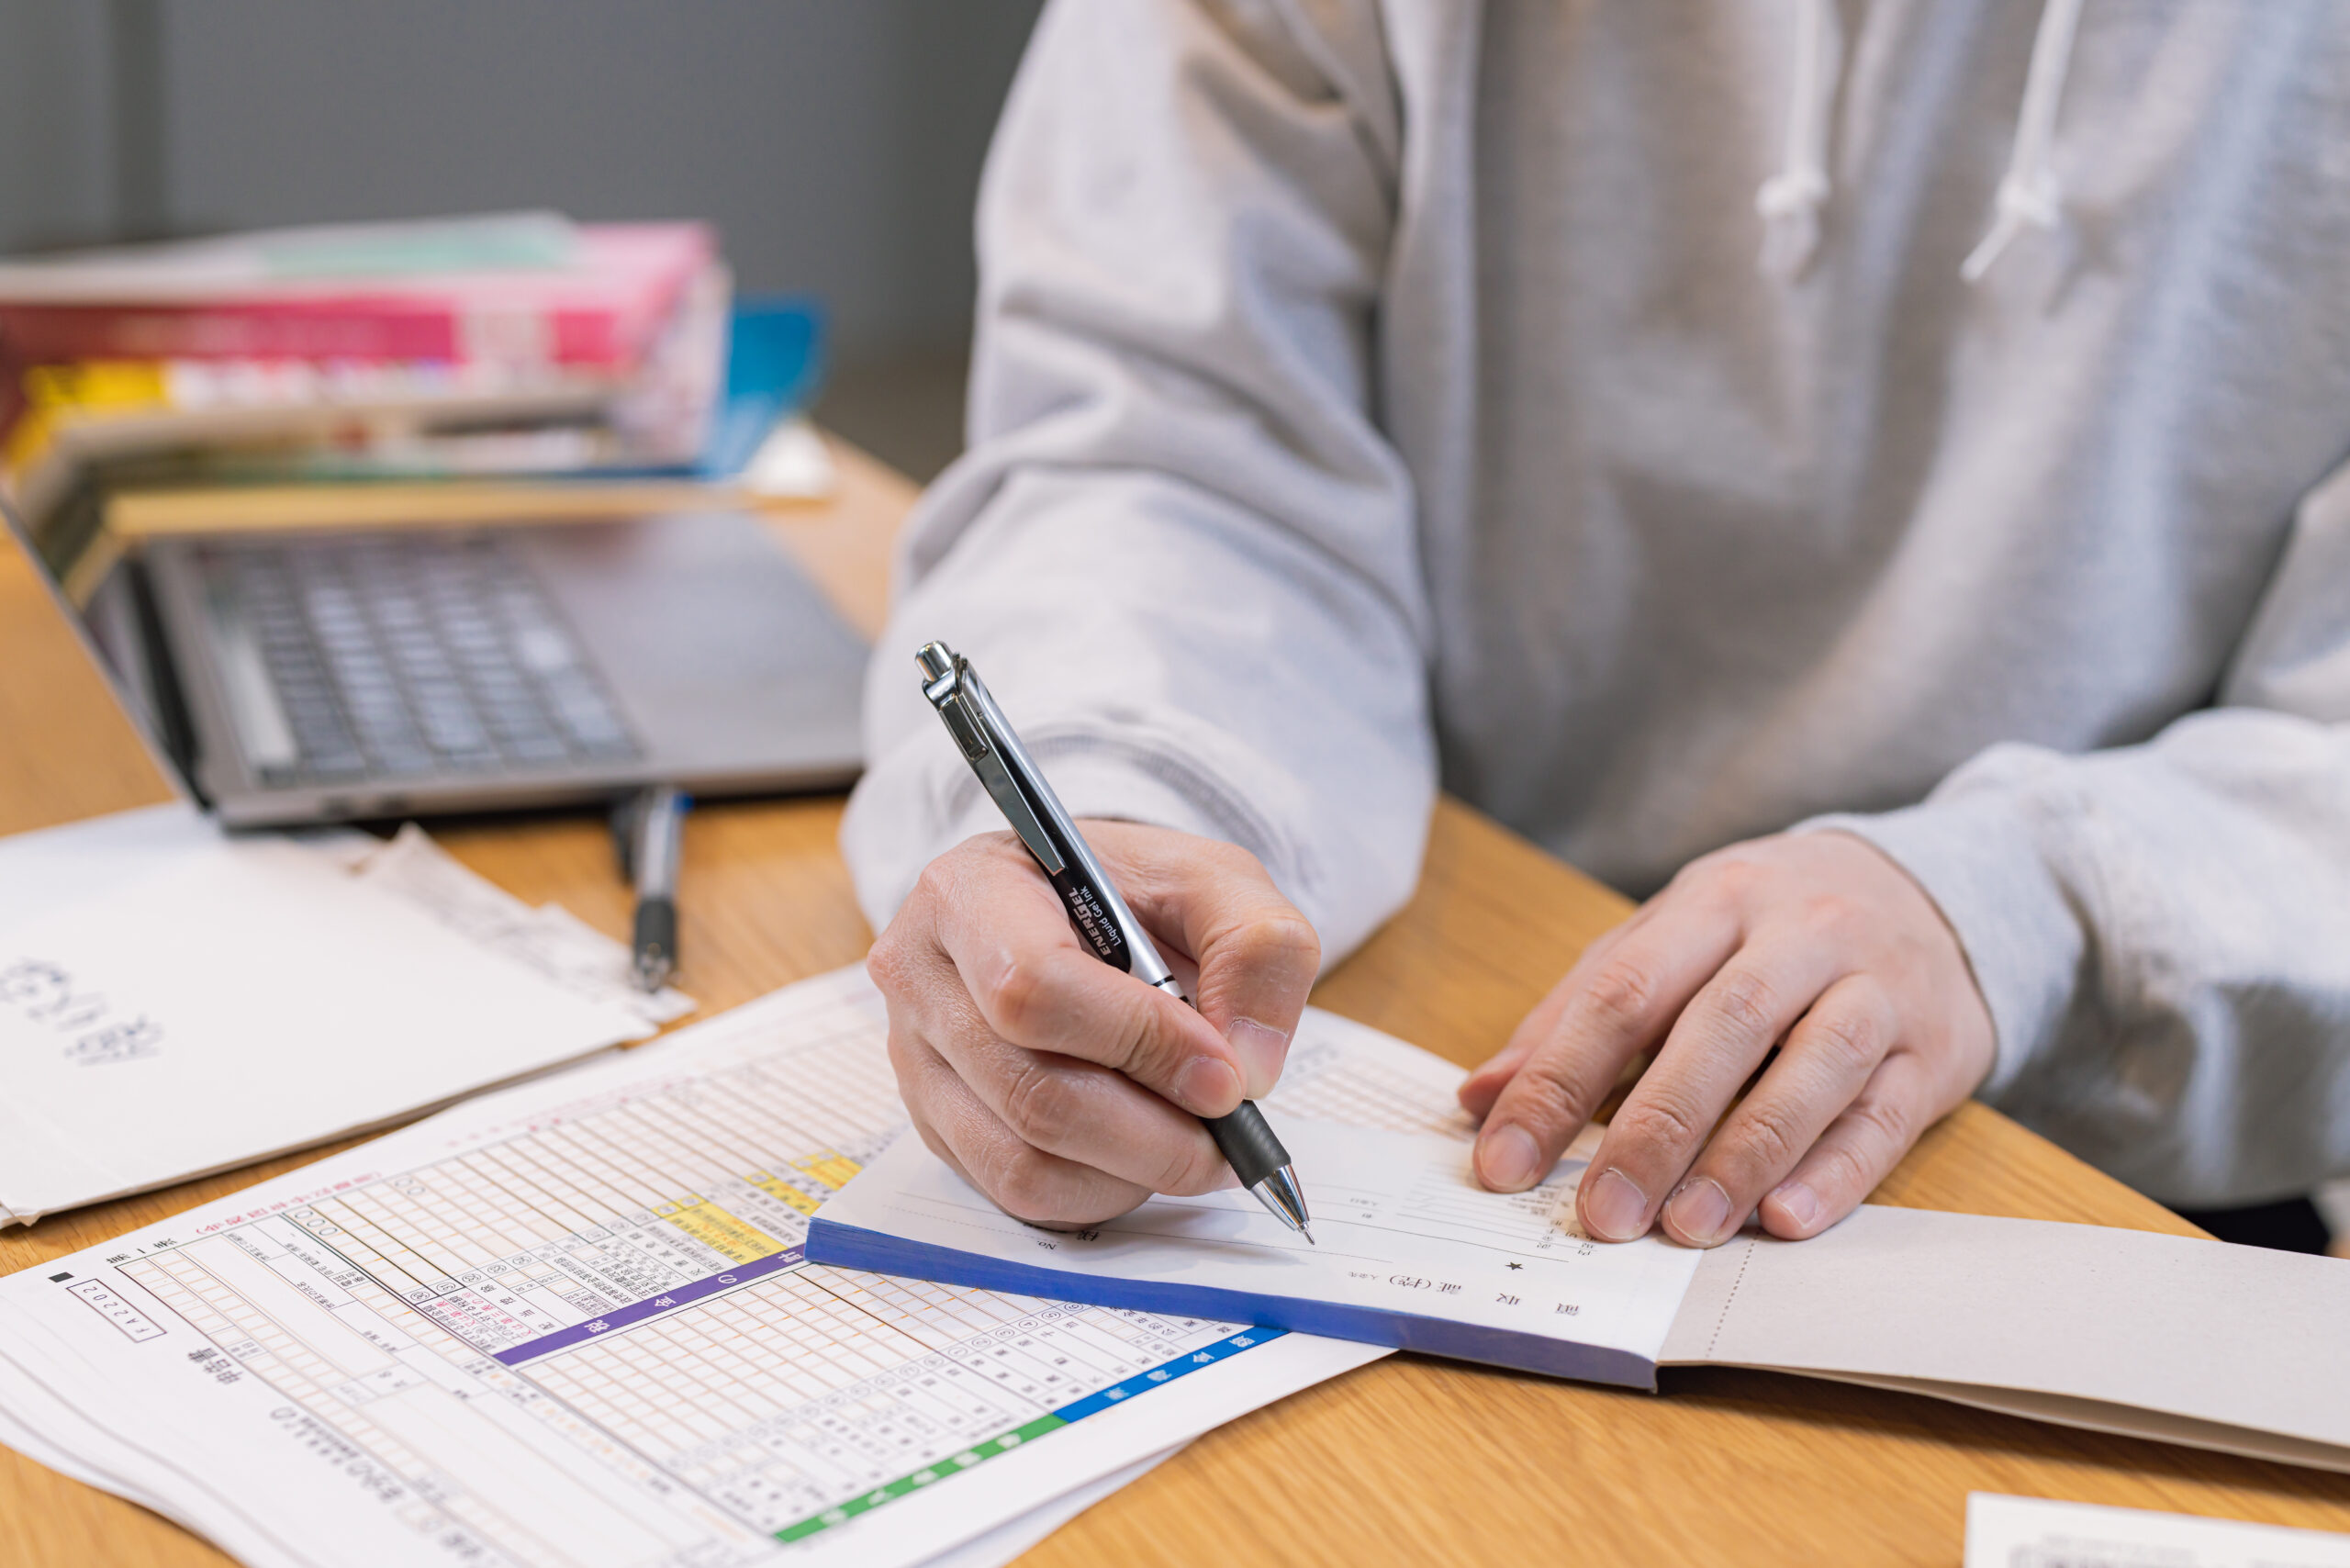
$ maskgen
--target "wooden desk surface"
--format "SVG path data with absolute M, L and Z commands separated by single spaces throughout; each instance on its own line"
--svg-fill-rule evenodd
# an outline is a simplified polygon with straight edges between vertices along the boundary
M 1959 1563 L 1964 1494 L 1992 1489 L 2350 1530 L 2350 1478 L 2057 1428 L 1919 1398 L 1772 1374 L 1704 1370 L 1667 1372 L 1662 1397 L 1601 1390 L 1410 1357 L 1394 1357 L 1223 1428 L 1047 1540 L 1024 1560 L 1042 1568 L 1099 1563 L 1503 1563 L 1559 1558 L 1587 1564 Z M 1588 941 L 1625 915 L 1625 902 L 1456 802 L 1439 808 L 1423 885 L 1409 907 L 1320 986 L 1315 1000 L 1467 1064 L 1482 1059 Z M 862 956 L 869 941 L 835 846 L 837 799 L 711 804 L 695 814 L 682 868 L 684 984 L 714 1012 Z M 17 831 L 165 799 L 169 792 L 20 555 L 5 547 L 0 566 L 0 831 Z M 1929 1136 L 1877 1194 L 1877 1202 L 2186 1232 L 2177 1218 L 1980 1105 L 1968 1105 Z M 218 1565 L 219 1552 L 159 1518 L 0 1449 L 0 1564 Z M 630 912 L 599 823 L 575 814 L 447 827 L 438 836 L 467 864 L 528 901 L 559 900 L 596 926 L 621 936 Z M 878 624 L 878 564 L 912 487 L 851 453 L 840 505 L 778 516 L 777 525 L 862 625 Z M 300 1156 L 0 1233 L 0 1274 L 41 1262 L 217 1197 L 313 1157 Z

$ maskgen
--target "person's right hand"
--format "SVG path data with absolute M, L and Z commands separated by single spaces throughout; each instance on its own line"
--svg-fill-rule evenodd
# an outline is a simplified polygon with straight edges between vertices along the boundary
M 935 858 L 873 948 L 867 965 L 888 1003 L 890 1056 L 914 1126 L 928 1147 L 1013 1216 L 1035 1223 L 1089 1224 L 1125 1212 L 1154 1193 L 1198 1194 L 1234 1180 L 1198 1118 L 1221 1115 L 1271 1091 L 1319 965 L 1319 938 L 1250 855 L 1231 846 L 1156 827 L 1094 820 L 1080 828 L 1124 898 L 1172 966 L 1196 965 L 1198 1010 L 1099 960 L 1072 929 L 1060 899 L 1013 833 L 979 834 Z

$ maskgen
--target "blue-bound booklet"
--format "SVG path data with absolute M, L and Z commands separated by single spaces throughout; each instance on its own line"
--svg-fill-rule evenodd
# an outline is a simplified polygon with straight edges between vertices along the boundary
M 909 1133 L 822 1206 L 810 1226 L 808 1256 L 828 1263 L 1102 1305 L 1219 1319 L 1395 1347 L 1595 1382 L 1653 1388 L 1659 1366 L 1726 1365 L 1798 1372 L 1920 1394 L 2028 1417 L 2350 1473 L 2350 1262 L 2131 1230 L 1868 1205 L 1813 1240 L 1778 1242 L 1750 1229 L 1709 1253 L 1652 1238 L 1614 1246 L 1587 1241 L 1572 1220 L 1572 1192 L 1598 1135 L 1590 1130 L 1542 1186 L 1515 1196 L 1484 1193 L 1470 1175 L 1465 1138 L 1339 1126 L 1271 1114 L 1310 1197 L 1316 1247 L 1288 1231 L 1240 1192 L 1149 1202 L 1119 1219 L 1076 1230 L 1044 1230 L 1004 1216 Z
M 1702 1255 L 1656 1238 L 1617 1247 L 1592 1242 L 1575 1227 L 1572 1201 L 1589 1145 L 1578 1147 L 1540 1187 L 1512 1195 L 1483 1191 L 1468 1170 L 1469 1146 L 1455 1137 L 1337 1126 L 1274 1114 L 1313 1208 L 1313 1241 L 1288 1230 L 1241 1192 L 1153 1200 L 1118 1219 L 1079 1229 L 1045 1229 L 1008 1217 L 909 1133 L 821 1209 L 811 1226 L 807 1253 L 812 1260 L 1063 1300 L 1278 1327 L 1595 1382 L 1653 1389 L 1659 1356 Z

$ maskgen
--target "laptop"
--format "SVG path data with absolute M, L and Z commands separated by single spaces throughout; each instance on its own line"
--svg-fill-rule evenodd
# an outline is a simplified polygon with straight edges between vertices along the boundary
M 228 825 L 274 826 L 589 801 L 658 781 L 703 796 L 836 788 L 860 768 L 859 704 L 867 646 L 753 514 L 716 512 L 475 529 L 191 537 L 154 541 L 93 600 L 89 631 L 194 790 Z

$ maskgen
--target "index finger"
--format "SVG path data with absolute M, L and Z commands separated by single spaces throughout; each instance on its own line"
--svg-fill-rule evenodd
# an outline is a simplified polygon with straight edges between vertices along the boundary
M 1233 1112 L 1242 1098 L 1243 1074 L 1233 1049 L 1202 1016 L 1181 1001 L 1099 959 L 1071 929 L 1058 895 L 1008 834 L 1002 854 L 963 857 L 950 869 L 936 927 L 937 939 L 990 1027 L 1000 1038 L 1032 1050 L 1062 1054 L 1117 1070 L 1196 1115 L 1217 1116 Z
M 1741 935 L 1740 915 L 1726 903 L 1693 900 L 1677 909 L 1666 909 L 1627 935 L 1588 969 L 1579 964 L 1559 988 L 1563 993 L 1550 1030 L 1537 1041 L 1494 1102 L 1479 1135 L 1473 1163 L 1480 1181 L 1494 1191 L 1520 1192 L 1541 1179 L 1604 1100 L 1626 1061 L 1661 1037 L 1689 1000 L 1736 948 Z

